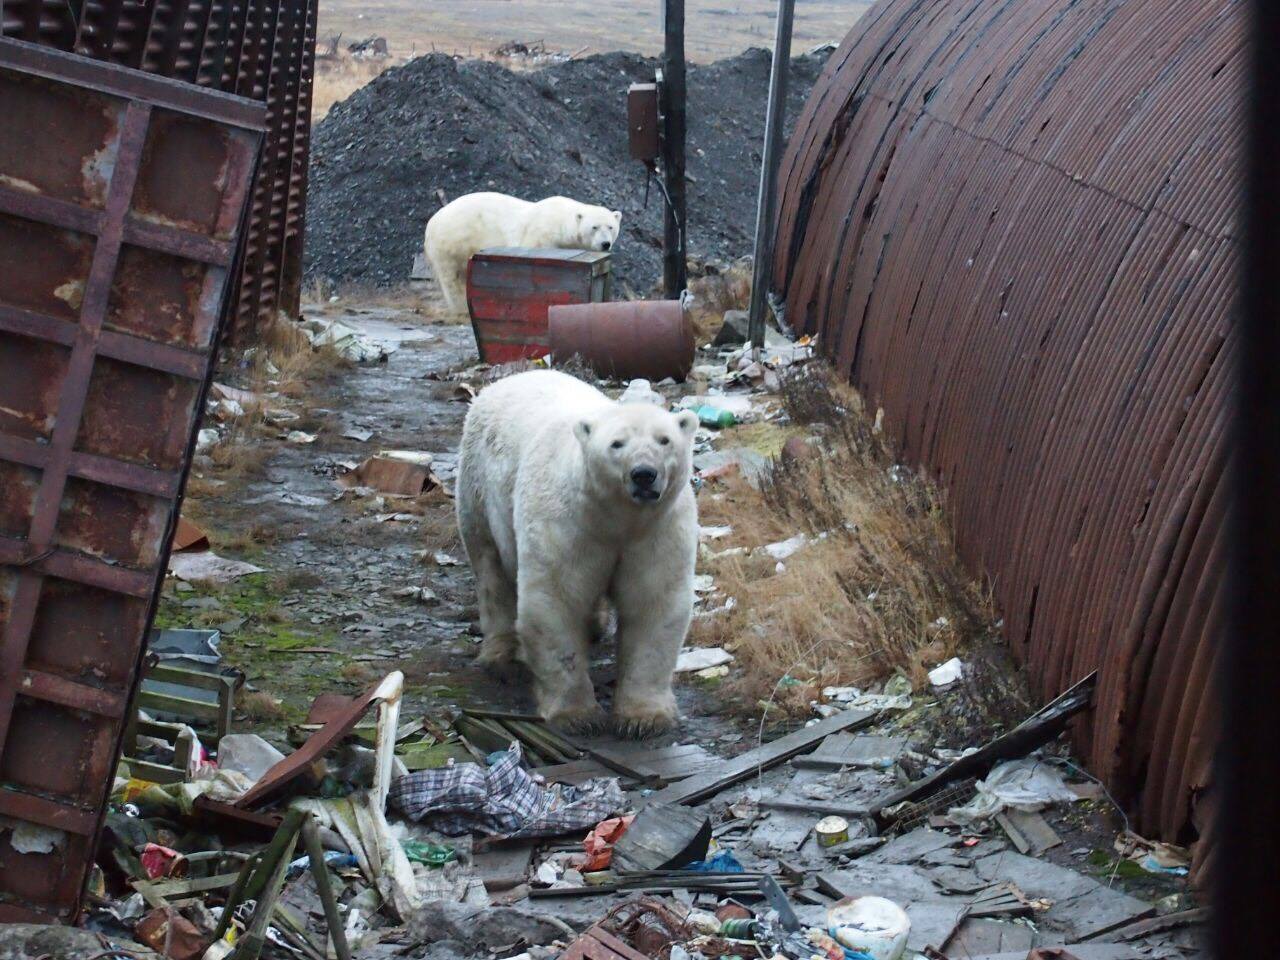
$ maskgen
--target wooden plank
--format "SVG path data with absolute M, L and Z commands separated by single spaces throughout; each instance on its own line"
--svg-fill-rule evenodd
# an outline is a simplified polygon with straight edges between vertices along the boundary
M 497 844 L 475 853 L 473 859 L 474 867 L 488 892 L 507 890 L 526 882 L 535 850 L 534 842 L 525 841 L 512 844 Z
M 941 949 L 950 957 L 975 957 L 983 955 L 1003 953 L 1016 953 L 1024 957 L 1031 948 L 1034 940 L 1034 932 L 1032 928 L 1024 924 L 969 917 L 961 922 L 952 936 Z
M 146 881 L 133 881 L 131 885 L 140 893 L 144 892 L 153 896 L 167 898 L 222 889 L 232 886 L 239 876 L 239 871 L 208 877 L 184 880 Z
M 860 736 L 841 735 L 829 738 L 813 754 L 796 758 L 794 764 L 797 768 L 838 770 L 847 767 L 858 767 L 876 769 L 884 769 L 892 764 L 906 749 L 908 742 L 907 737 L 890 737 L 870 735 Z
M 711 836 L 711 826 L 709 818 L 678 806 L 648 806 L 639 812 L 630 826 L 613 847 L 612 867 L 618 872 L 648 871 L 682 867 L 688 863 L 704 859 Z
M 831 815 L 843 817 L 847 819 L 856 819 L 867 816 L 868 810 L 864 807 L 854 807 L 850 805 L 820 801 L 779 799 L 775 800 L 765 799 L 759 802 L 759 809 L 807 814 L 817 818 Z
M 812 726 L 802 728 L 775 741 L 725 761 L 719 768 L 670 786 L 647 797 L 646 803 L 671 805 L 697 803 L 733 785 L 813 749 L 827 736 L 869 725 L 875 718 L 878 712 L 849 710 L 822 720 Z
M 911 922 L 906 947 L 906 956 L 923 953 L 926 947 L 941 949 L 950 939 L 965 916 L 966 909 L 963 904 L 939 901 L 911 902 L 904 908 Z
M 1185 926 L 1208 924 L 1212 913 L 1208 907 L 1201 907 L 1140 921 L 1112 931 L 1115 939 L 1125 941 L 1141 938 Z
M 1020 853 L 1039 856 L 1048 850 L 1061 844 L 1061 839 L 1046 820 L 1039 813 L 1009 809 L 998 814 L 996 819 Z
M 537 768 L 538 774 L 551 782 L 573 785 L 579 785 L 591 779 L 615 775 L 596 760 L 590 758 L 581 760 Z

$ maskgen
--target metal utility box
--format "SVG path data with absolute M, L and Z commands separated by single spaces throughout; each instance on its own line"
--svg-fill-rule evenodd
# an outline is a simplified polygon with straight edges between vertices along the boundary
M 630 155 L 633 159 L 648 163 L 656 162 L 660 154 L 659 95 L 657 83 L 636 83 L 629 86 L 627 98 L 628 132 Z
M 0 922 L 73 922 L 78 914 L 144 652 L 144 640 L 165 566 L 220 328 L 224 321 L 265 120 L 262 104 L 28 44 L 0 39 L 0 359 L 0 814 L 7 829 L 0 836 Z
M 495 364 L 544 356 L 549 353 L 548 310 L 551 305 L 602 302 L 610 299 L 611 260 L 608 252 L 556 249 L 491 248 L 478 253 L 469 261 L 467 275 L 468 308 L 482 361 Z

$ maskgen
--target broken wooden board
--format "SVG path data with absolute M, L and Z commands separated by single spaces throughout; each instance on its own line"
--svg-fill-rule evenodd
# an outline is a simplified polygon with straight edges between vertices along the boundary
M 1038 857 L 1046 851 L 1061 844 L 1062 840 L 1047 821 L 1039 813 L 1009 809 L 997 814 L 996 820 L 1008 836 L 1020 853 Z
M 1206 906 L 1189 910 L 1142 920 L 1112 931 L 1115 939 L 1124 941 L 1138 939 L 1186 926 L 1207 924 L 1210 920 L 1211 912 Z
M 981 955 L 1007 954 L 1024 960 L 1034 941 L 1034 929 L 1028 925 L 982 918 L 968 917 L 962 920 L 952 936 L 940 950 L 952 957 L 975 957 Z
M 920 860 L 930 853 L 954 847 L 959 844 L 959 837 L 927 828 L 918 828 L 895 838 L 866 859 L 874 862 L 906 864 Z
M 791 856 L 798 851 L 813 832 L 815 818 L 808 814 L 779 811 L 770 811 L 767 815 L 754 821 L 747 842 L 749 849 L 758 856 L 766 857 Z
M 1098 936 L 1124 925 L 1152 915 L 1155 909 L 1151 904 L 1105 886 L 1095 880 L 1064 867 L 1016 853 L 1006 851 L 979 859 L 973 866 L 977 874 L 994 882 L 1012 882 L 1029 898 L 1046 898 L 1053 903 L 1047 911 L 1037 914 L 1037 924 L 1072 942 Z
M 909 956 L 924 952 L 927 946 L 939 949 L 950 940 L 957 927 L 965 919 L 966 909 L 965 904 L 952 901 L 919 901 L 909 903 L 903 908 L 911 922 L 904 955 Z
M 798 730 L 779 739 L 722 762 L 717 768 L 668 787 L 649 796 L 646 803 L 671 805 L 698 803 L 733 785 L 774 767 L 814 748 L 829 735 L 844 732 L 871 724 L 877 715 L 877 711 L 848 710 Z
M 866 863 L 864 857 L 846 869 L 826 871 L 817 875 L 815 881 L 819 891 L 835 899 L 847 897 L 880 896 L 899 904 L 915 901 L 924 902 L 932 901 L 953 902 L 959 905 L 967 904 L 964 898 L 954 898 L 950 901 L 940 893 L 925 873 L 907 865 Z
M 838 770 L 848 767 L 876 769 L 886 769 L 892 766 L 907 748 L 908 741 L 907 737 L 891 737 L 872 735 L 837 734 L 829 737 L 811 754 L 795 758 L 792 762 L 795 767 L 803 769 Z
M 528 840 L 508 843 L 495 843 L 473 853 L 473 866 L 488 892 L 509 890 L 525 882 L 529 874 L 536 844 Z
M 613 847 L 612 862 L 613 868 L 620 873 L 681 868 L 690 863 L 705 859 L 711 836 L 711 820 L 704 814 L 699 814 L 680 806 L 668 807 L 651 805 L 641 810 Z
M 538 773 L 551 782 L 577 785 L 594 778 L 619 775 L 618 764 L 632 768 L 635 772 L 648 774 L 670 783 L 710 771 L 725 761 L 698 744 L 675 745 L 651 749 L 641 744 L 617 742 L 600 748 L 592 743 L 590 750 L 604 750 L 616 761 L 612 768 L 591 757 L 567 763 L 538 768 Z

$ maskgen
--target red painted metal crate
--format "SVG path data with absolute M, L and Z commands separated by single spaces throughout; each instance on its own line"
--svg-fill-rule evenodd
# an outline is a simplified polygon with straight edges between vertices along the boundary
M 474 255 L 469 262 L 467 276 L 468 307 L 482 361 L 494 364 L 544 356 L 549 353 L 548 310 L 551 305 L 608 301 L 610 294 L 610 253 L 563 249 L 490 248 Z
M 0 838 L 0 921 L 73 922 L 79 911 L 162 577 L 243 231 L 245 208 L 263 135 L 265 107 L 247 100 L 20 42 L 0 38 L 0 815 L 23 831 Z

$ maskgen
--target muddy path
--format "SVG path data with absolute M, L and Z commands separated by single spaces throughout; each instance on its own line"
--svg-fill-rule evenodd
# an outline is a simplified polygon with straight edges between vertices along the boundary
M 314 697 L 322 692 L 357 693 L 393 669 L 406 674 L 406 710 L 433 713 L 455 705 L 484 705 L 524 711 L 533 709 L 524 683 L 500 683 L 474 664 L 480 641 L 472 575 L 455 532 L 452 500 L 439 490 L 414 499 L 354 497 L 334 477 L 380 449 L 429 451 L 449 488 L 467 406 L 455 398 L 458 382 L 447 377 L 477 362 L 471 328 L 427 323 L 412 312 L 383 308 L 326 311 L 377 340 L 397 345 L 385 362 L 353 365 L 311 384 L 301 402 L 304 426 L 317 436 L 311 444 L 280 440 L 292 423 L 255 440 L 262 463 L 242 481 L 220 480 L 217 472 L 195 474 L 184 513 L 207 530 L 218 554 L 252 562 L 266 570 L 220 588 L 167 582 L 157 624 L 221 629 L 224 661 L 245 671 L 249 694 L 241 699 L 244 728 L 279 738 L 288 725 L 302 721 Z M 705 690 L 683 682 L 677 691 L 685 718 L 678 740 L 710 744 L 721 739 L 729 752 L 746 739 L 744 731 L 718 715 L 713 698 Z M 610 700 L 614 649 L 606 638 L 593 651 L 593 674 L 602 702 Z M 237 370 L 221 370 L 220 379 L 234 383 Z

